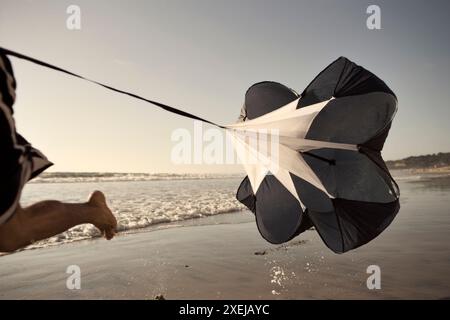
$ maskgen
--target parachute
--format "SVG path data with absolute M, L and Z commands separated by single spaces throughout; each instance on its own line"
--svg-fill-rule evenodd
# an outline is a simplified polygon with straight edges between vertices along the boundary
M 205 122 L 227 130 L 242 161 L 247 174 L 238 189 L 236 198 L 255 214 L 257 226 L 262 237 L 271 243 L 278 244 L 288 241 L 312 227 L 316 229 L 325 244 L 335 253 L 343 253 L 368 243 L 388 227 L 400 209 L 399 201 L 400 191 L 384 162 L 381 152 L 397 109 L 397 98 L 385 83 L 371 72 L 342 57 L 330 64 L 312 81 L 300 95 L 280 83 L 266 81 L 253 85 L 246 93 L 240 122 L 226 126 L 220 125 L 187 112 L 87 78 L 37 59 L 0 47 L 0 54 L 12 56 L 94 83 L 114 92 L 127 95 L 181 116 Z M 261 141 L 274 141 L 270 147 L 261 147 Z
M 288 241 L 308 229 L 314 226 L 325 244 L 335 253 L 342 253 L 366 244 L 380 234 L 393 220 L 399 210 L 399 188 L 389 172 L 381 156 L 381 152 L 397 108 L 397 98 L 384 82 L 370 72 L 341 56 L 317 76 L 300 95 L 281 84 L 273 82 L 260 82 L 249 88 L 245 96 L 245 102 L 241 117 L 244 121 L 227 126 L 231 131 L 232 140 L 247 172 L 247 176 L 242 182 L 237 192 L 237 199 L 254 213 L 260 234 L 271 243 L 278 244 Z M 277 136 L 275 148 L 258 148 L 262 139 L 272 141 L 271 134 L 274 128 Z

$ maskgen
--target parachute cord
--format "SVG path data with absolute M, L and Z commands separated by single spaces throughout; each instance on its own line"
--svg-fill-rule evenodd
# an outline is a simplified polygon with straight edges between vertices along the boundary
M 129 92 L 121 90 L 99 82 L 74 73 L 72 72 L 56 66 L 39 60 L 4 48 L 0 47 L 0 54 L 3 54 L 25 60 L 36 64 L 45 67 L 55 70 L 86 81 L 96 84 L 105 88 L 112 91 L 129 96 L 148 103 L 152 104 L 169 112 L 185 117 L 192 119 L 201 121 L 223 129 L 227 129 L 224 126 L 220 125 L 187 112 L 156 101 L 151 100 Z
M 359 152 L 363 154 L 369 158 L 375 165 L 385 173 L 386 173 L 393 185 L 388 185 L 388 187 L 392 190 L 390 191 L 398 197 L 400 197 L 400 188 L 388 169 L 380 165 L 376 159 L 374 159 L 370 153 L 366 151 L 366 149 L 371 150 L 376 152 L 380 152 L 379 151 L 360 145 L 359 146 Z

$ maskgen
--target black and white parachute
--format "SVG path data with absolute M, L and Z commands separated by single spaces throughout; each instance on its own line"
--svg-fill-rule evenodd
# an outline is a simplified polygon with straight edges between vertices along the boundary
M 277 244 L 285 242 L 314 226 L 325 243 L 333 252 L 342 253 L 366 244 L 380 234 L 393 220 L 399 210 L 399 189 L 381 157 L 381 152 L 397 108 L 397 100 L 395 95 L 382 80 L 370 72 L 343 57 L 333 62 L 310 83 L 301 95 L 279 83 L 263 82 L 253 85 L 246 93 L 242 121 L 228 126 L 222 126 L 187 112 L 87 78 L 43 61 L 0 47 L 0 54 L 16 57 L 96 84 L 113 91 L 148 103 L 178 115 L 205 122 L 226 129 L 234 143 L 237 153 L 241 158 L 248 176 L 243 180 L 237 192 L 237 199 L 255 213 L 257 225 L 261 234 L 267 241 Z M 261 142 L 269 140 L 277 143 L 261 148 Z
M 342 56 L 332 63 L 315 78 L 300 95 L 281 84 L 273 82 L 260 82 L 249 88 L 245 96 L 245 103 L 241 117 L 244 121 L 229 126 L 234 144 L 248 175 L 242 182 L 237 192 L 237 199 L 255 213 L 259 233 L 269 242 L 276 244 L 285 242 L 314 226 L 325 244 L 335 253 L 342 253 L 366 244 L 380 234 L 393 220 L 399 210 L 399 190 L 380 155 L 397 108 L 396 96 L 383 81 L 373 74 Z M 258 132 L 264 132 L 264 139 L 272 141 L 269 137 L 274 128 L 277 133 L 277 148 L 265 148 L 261 151 Z

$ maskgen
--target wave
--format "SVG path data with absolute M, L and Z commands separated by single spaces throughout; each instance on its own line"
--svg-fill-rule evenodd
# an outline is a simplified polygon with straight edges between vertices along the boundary
M 150 228 L 159 225 L 163 228 L 168 228 L 174 223 L 216 215 L 239 212 L 247 209 L 240 205 L 236 205 L 238 206 L 220 209 L 212 212 L 207 211 L 203 212 L 186 213 L 170 217 L 141 217 L 138 219 L 120 219 L 120 216 L 118 222 L 117 231 L 121 233 L 136 232 L 140 229 Z M 98 229 L 91 225 L 87 224 L 83 224 L 73 228 L 56 236 L 34 243 L 24 249 L 26 250 L 30 250 L 55 246 L 85 240 L 97 238 L 101 237 L 102 235 Z M 174 226 L 181 226 L 180 224 L 176 225 Z
M 181 180 L 219 179 L 242 177 L 242 174 L 186 174 L 164 173 L 122 173 L 100 172 L 45 172 L 34 179 L 29 183 L 71 183 L 94 182 L 98 182 L 143 181 Z
M 22 204 L 26 206 L 47 199 L 54 199 L 66 202 L 73 202 L 77 203 L 85 201 L 88 194 L 95 189 L 100 189 L 106 194 L 108 203 L 118 222 L 118 232 L 124 232 L 146 228 L 158 225 L 173 225 L 183 221 L 240 211 L 246 208 L 237 200 L 235 194 L 242 177 L 231 179 L 229 174 L 226 179 L 220 179 L 221 175 L 200 174 L 128 174 L 106 173 L 47 173 L 42 178 L 48 182 L 27 185 L 22 196 Z M 99 237 L 100 233 L 94 226 L 84 223 L 54 237 L 39 242 L 32 245 L 28 249 L 39 248 L 92 238 Z M 84 183 L 91 181 L 120 181 L 113 183 L 99 185 Z M 188 179 L 206 179 L 201 181 L 193 182 Z M 147 181 L 142 183 L 134 183 L 134 181 Z M 168 180 L 166 181 L 152 182 L 156 180 Z M 65 184 L 55 184 L 61 181 Z

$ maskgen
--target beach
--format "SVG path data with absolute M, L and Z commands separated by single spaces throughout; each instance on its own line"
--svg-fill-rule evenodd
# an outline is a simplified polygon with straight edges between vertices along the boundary
M 365 246 L 341 255 L 334 254 L 321 241 L 315 230 L 309 230 L 284 245 L 271 245 L 261 238 L 255 225 L 253 213 L 240 208 L 216 214 L 211 213 L 195 219 L 174 219 L 167 223 L 155 223 L 143 228 L 127 228 L 110 241 L 98 238 L 64 242 L 59 244 L 47 243 L 31 249 L 0 257 L 0 299 L 153 299 L 161 295 L 166 299 L 413 299 L 450 299 L 450 249 L 449 245 L 450 209 L 448 202 L 450 194 L 450 181 L 448 177 L 422 176 L 418 177 L 400 176 L 396 178 L 402 191 L 400 212 L 390 227 L 377 238 Z M 81 289 L 69 290 L 65 284 L 69 275 L 66 271 L 69 265 L 78 265 L 81 271 Z M 381 273 L 381 289 L 369 290 L 366 283 L 368 277 L 367 268 L 372 265 L 380 266 Z M 240 180 L 233 178 L 226 181 L 212 179 L 211 185 L 219 185 L 218 189 L 227 194 Z M 68 184 L 69 190 L 84 189 L 85 185 Z M 114 188 L 125 188 L 127 182 L 107 182 L 115 184 Z M 30 201 L 37 198 L 34 191 L 29 193 Z M 93 183 L 86 188 L 100 187 Z M 31 187 L 38 189 L 39 184 Z

